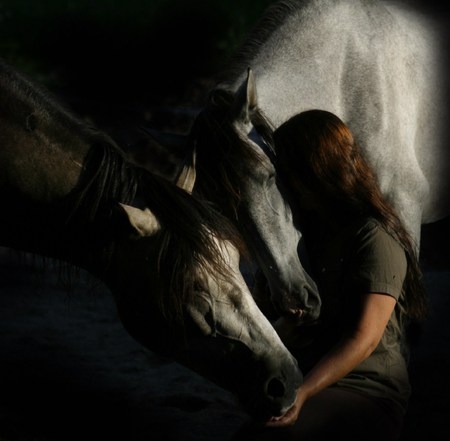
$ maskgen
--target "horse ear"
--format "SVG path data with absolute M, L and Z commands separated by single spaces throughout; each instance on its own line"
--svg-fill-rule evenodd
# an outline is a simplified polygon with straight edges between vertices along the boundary
M 195 148 L 192 153 L 192 159 L 190 164 L 185 164 L 179 175 L 177 180 L 176 185 L 189 193 L 192 193 L 195 184 L 196 178 L 196 153 Z
M 132 206 L 119 203 L 118 206 L 119 212 L 126 218 L 127 224 L 131 226 L 134 232 L 138 234 L 138 236 L 142 237 L 146 237 L 154 235 L 160 228 L 160 225 L 155 215 L 147 208 L 143 209 L 143 210 Z
M 257 100 L 256 85 L 254 75 L 252 69 L 248 68 L 246 80 L 242 84 L 239 88 L 236 93 L 235 99 L 233 107 L 234 107 L 236 113 L 240 119 L 246 123 L 250 121 L 251 117 L 251 113 L 256 109 L 257 105 Z

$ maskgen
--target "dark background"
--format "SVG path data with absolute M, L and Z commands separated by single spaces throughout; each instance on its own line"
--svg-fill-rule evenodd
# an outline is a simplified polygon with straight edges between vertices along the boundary
M 190 95 L 208 78 L 222 67 L 245 33 L 270 2 L 269 0 L 138 0 L 117 1 L 105 0 L 52 0 L 36 1 L 13 0 L 0 2 L 0 56 L 30 75 L 59 95 L 79 113 L 88 113 L 102 119 L 142 118 L 145 111 L 158 106 L 171 104 L 181 106 L 194 98 Z
M 89 113 L 101 119 L 142 118 L 145 110 L 168 104 L 179 106 L 197 100 L 196 87 L 201 88 L 204 81 L 220 70 L 262 12 L 273 1 L 267 0 L 64 0 L 0 0 L 0 56 L 30 75 L 56 93 L 62 95 L 67 103 L 81 113 Z M 409 0 L 409 3 L 417 5 L 428 13 L 441 15 L 449 11 L 449 3 L 435 0 Z
M 8 250 L 0 249 L 0 441 L 125 440 L 227 440 L 247 418 L 228 394 L 177 365 L 144 350 L 127 335 L 118 322 L 110 294 L 101 285 L 91 292 L 84 273 L 69 294 L 57 280 L 57 269 L 41 267 L 27 257 L 18 258 Z M 187 130 L 193 113 L 201 105 L 215 73 L 221 70 L 246 33 L 271 0 L 155 0 L 151 1 L 137 0 L 48 0 L 44 1 L 0 0 L 0 56 L 55 93 L 78 114 L 115 134 L 143 121 L 157 127 Z M 450 265 L 447 247 L 450 229 L 447 221 L 423 228 L 422 261 L 432 302 L 432 314 L 425 326 L 425 332 L 410 368 L 414 390 L 404 440 L 449 441 L 450 434 L 447 421 L 450 416 L 450 328 L 447 321 L 450 308 Z M 431 15 L 449 17 L 449 5 L 443 1 L 411 1 Z

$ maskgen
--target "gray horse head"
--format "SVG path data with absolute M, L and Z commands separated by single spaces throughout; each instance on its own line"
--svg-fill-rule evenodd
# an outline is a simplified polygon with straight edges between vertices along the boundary
M 259 419 L 265 419 L 275 415 L 283 415 L 294 403 L 296 392 L 303 380 L 296 359 L 291 355 L 270 323 L 257 306 L 239 269 L 240 253 L 235 243 L 220 237 L 216 232 L 206 229 L 200 237 L 204 245 L 210 242 L 210 250 L 214 255 L 197 255 L 195 268 L 187 273 L 183 265 L 179 268 L 163 256 L 174 256 L 174 263 L 179 262 L 183 252 L 183 241 L 181 237 L 168 248 L 164 228 L 151 210 L 121 204 L 118 216 L 124 217 L 123 223 L 135 239 L 130 241 L 127 233 L 117 244 L 113 272 L 107 282 L 115 296 L 121 318 L 129 333 L 146 346 L 158 353 L 169 356 L 230 391 L 234 392 L 248 412 Z M 195 153 L 185 168 L 178 175 L 177 185 L 190 194 L 196 181 Z M 164 289 L 164 298 L 145 295 L 145 287 L 154 286 L 154 291 L 158 293 L 160 283 Z M 171 292 L 169 282 L 182 276 L 172 300 L 168 299 Z M 172 193 L 172 203 L 177 199 Z M 189 288 L 183 293 L 183 286 Z M 179 216 L 184 217 L 181 210 Z
M 268 280 L 274 301 L 285 311 L 300 309 L 306 312 L 303 317 L 317 317 L 320 302 L 316 289 L 298 260 L 297 247 L 301 244 L 300 235 L 293 226 L 292 215 L 280 194 L 286 195 L 276 181 L 267 126 L 261 119 L 260 108 L 276 128 L 296 114 L 314 108 L 332 111 L 347 123 L 361 146 L 364 155 L 376 174 L 383 193 L 396 209 L 419 249 L 421 224 L 437 221 L 450 213 L 449 197 L 448 100 L 449 96 L 448 67 L 448 37 L 442 26 L 417 11 L 395 2 L 369 2 L 361 0 L 346 0 L 331 2 L 324 0 L 299 1 L 283 0 L 270 7 L 238 50 L 229 66 L 222 75 L 223 81 L 211 92 L 211 99 L 200 114 L 192 129 L 191 138 L 198 151 L 198 177 L 196 188 L 220 205 L 230 218 L 235 220 Z M 248 66 L 255 72 L 258 83 L 258 98 Z
M 300 262 L 299 253 L 301 235 L 293 224 L 292 213 L 281 193 L 276 177 L 274 161 L 274 152 L 271 142 L 272 129 L 257 105 L 257 97 L 253 73 L 249 69 L 247 78 L 235 94 L 219 87 L 212 92 L 209 103 L 196 119 L 190 134 L 190 144 L 197 154 L 197 179 L 194 191 L 215 202 L 228 217 L 232 219 L 241 232 L 248 247 L 268 282 L 273 303 L 282 315 L 289 315 L 302 322 L 314 320 L 319 316 L 321 303 L 316 285 Z

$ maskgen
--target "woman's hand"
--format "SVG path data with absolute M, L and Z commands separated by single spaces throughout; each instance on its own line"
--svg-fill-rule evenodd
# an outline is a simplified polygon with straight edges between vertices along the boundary
M 300 387 L 299 391 L 298 389 L 296 400 L 293 406 L 288 410 L 286 414 L 280 417 L 273 417 L 264 425 L 267 427 L 283 427 L 290 426 L 294 425 L 297 420 L 299 416 L 304 403 L 307 398 L 301 387 Z

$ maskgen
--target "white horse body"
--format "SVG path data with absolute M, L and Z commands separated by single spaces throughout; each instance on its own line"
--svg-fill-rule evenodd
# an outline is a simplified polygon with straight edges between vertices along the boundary
M 276 127 L 297 113 L 312 108 L 324 109 L 335 113 L 348 124 L 377 174 L 381 188 L 397 209 L 419 245 L 420 225 L 441 219 L 450 213 L 448 137 L 445 132 L 445 124 L 448 114 L 447 103 L 448 95 L 445 56 L 439 28 L 428 19 L 403 7 L 388 2 L 364 0 L 310 0 L 293 2 L 281 2 L 281 8 L 288 7 L 288 12 L 267 36 L 258 43 L 258 35 L 243 48 L 245 63 L 240 66 L 242 72 L 222 87 L 236 91 L 245 79 L 247 65 L 255 74 L 259 106 Z

